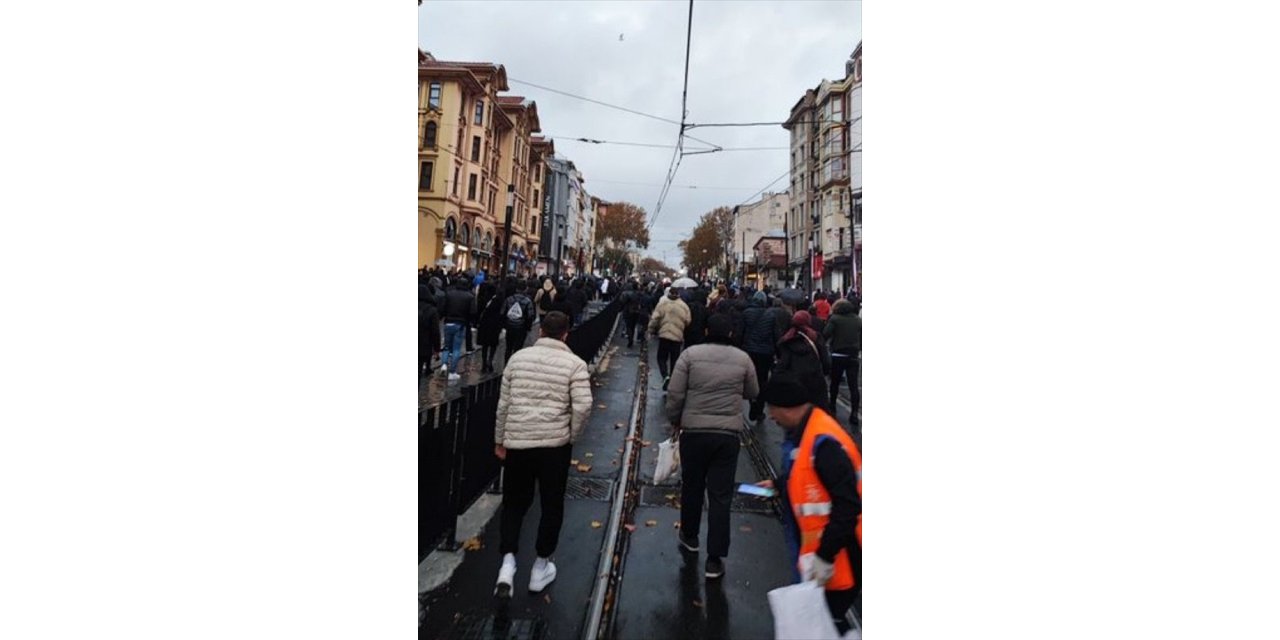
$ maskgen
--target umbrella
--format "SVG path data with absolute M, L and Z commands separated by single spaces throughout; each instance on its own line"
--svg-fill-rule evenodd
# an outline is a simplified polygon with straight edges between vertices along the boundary
M 793 305 L 801 304 L 807 301 L 807 299 L 804 293 L 798 289 L 792 288 L 788 288 L 781 292 L 779 295 L 784 304 Z
M 673 282 L 671 286 L 674 288 L 698 288 L 698 283 L 694 280 L 687 277 L 682 277 Z

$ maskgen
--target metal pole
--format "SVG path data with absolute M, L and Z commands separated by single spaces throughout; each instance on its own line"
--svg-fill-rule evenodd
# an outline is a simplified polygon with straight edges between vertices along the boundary
M 508 264 L 510 260 L 510 252 L 511 230 L 513 215 L 514 193 L 515 185 L 509 183 L 507 193 L 507 203 L 505 212 L 504 229 L 503 254 L 503 261 L 501 266 L 499 284 L 503 281 L 508 273 Z

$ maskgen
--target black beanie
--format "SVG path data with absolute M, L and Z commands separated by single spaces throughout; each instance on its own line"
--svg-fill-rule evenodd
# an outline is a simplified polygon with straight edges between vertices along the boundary
M 761 395 L 762 400 L 769 405 L 785 408 L 795 407 L 811 402 L 811 395 L 802 383 L 794 376 L 787 374 L 782 374 L 770 378 Z
M 709 339 L 721 341 L 726 341 L 730 338 L 732 331 L 732 321 L 727 317 L 721 314 L 717 314 L 709 317 L 707 321 L 706 333 Z

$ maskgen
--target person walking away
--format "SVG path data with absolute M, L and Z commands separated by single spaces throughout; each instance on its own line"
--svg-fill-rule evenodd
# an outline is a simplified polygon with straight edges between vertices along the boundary
M 544 316 L 547 311 L 547 307 L 551 302 L 555 294 L 555 286 L 550 277 L 545 277 L 542 281 L 541 285 L 533 300 L 536 307 L 537 307 L 539 320 Z
M 779 358 L 774 370 L 774 375 L 792 374 L 804 385 L 810 402 L 823 408 L 828 414 L 833 412 L 827 401 L 827 376 L 831 367 L 830 356 L 824 341 L 811 327 L 811 317 L 807 311 L 797 311 L 793 316 L 791 327 L 783 336 L 779 343 L 778 352 Z
M 846 376 L 851 408 L 850 424 L 856 432 L 859 428 L 860 390 L 857 379 L 860 369 L 861 321 L 853 303 L 848 300 L 839 300 L 833 305 L 831 317 L 822 331 L 822 335 L 828 344 L 832 360 L 829 391 L 830 405 L 833 417 L 838 417 L 836 410 L 836 402 L 842 377 Z
M 440 349 L 440 340 L 441 332 L 439 311 L 435 303 L 435 297 L 429 285 L 424 281 L 419 282 L 419 321 L 418 330 L 419 352 L 419 377 L 428 375 L 433 357 Z
M 643 294 L 637 290 L 636 284 L 632 282 L 627 284 L 626 288 L 620 296 L 620 304 L 623 314 L 624 325 L 627 341 L 627 348 L 633 348 L 637 325 L 640 319 L 643 302 Z
M 768 304 L 767 293 L 758 290 L 751 298 L 747 308 L 741 315 L 740 327 L 743 334 L 742 347 L 754 364 L 758 381 L 761 386 L 767 384 L 774 366 L 777 347 L 784 333 L 780 328 Z M 764 414 L 763 401 L 757 398 L 751 405 L 748 417 L 753 422 L 762 421 Z
M 527 295 L 527 283 L 521 279 L 516 286 L 516 292 L 506 299 L 503 309 L 502 316 L 505 322 L 506 336 L 506 348 L 504 362 L 509 363 L 514 353 L 523 348 L 534 318 L 534 308 L 532 302 Z
M 708 504 L 706 579 L 720 578 L 724 572 L 724 561 L 730 545 L 730 508 L 734 492 L 735 474 L 743 427 L 742 399 L 754 400 L 759 392 L 754 366 L 747 354 L 732 345 L 732 320 L 722 315 L 715 315 L 708 320 L 705 342 L 683 350 L 674 367 L 665 403 L 666 414 L 679 440 L 682 479 L 681 492 L 681 520 L 678 536 L 679 547 L 691 553 L 699 552 L 699 534 L 705 493 Z
M 656 306 L 649 320 L 648 331 L 659 337 L 659 346 L 657 356 L 658 366 L 663 382 L 664 392 L 668 387 L 671 369 L 679 357 L 685 330 L 691 320 L 690 308 L 678 295 L 678 290 L 673 287 L 667 290 L 667 295 Z
M 582 320 L 582 315 L 587 303 L 587 297 L 582 279 L 578 279 L 573 282 L 566 296 L 567 301 L 570 308 L 573 326 L 577 326 L 581 324 Z
M 549 312 L 541 322 L 540 337 L 535 344 L 514 354 L 505 366 L 495 420 L 495 454 L 504 464 L 504 477 L 499 549 L 503 556 L 494 593 L 501 597 L 510 597 L 517 568 L 516 557 L 523 518 L 532 503 L 535 485 L 540 496 L 541 516 L 535 545 L 537 557 L 532 569 L 529 585 L 530 592 L 540 592 L 556 578 L 556 566 L 550 559 L 556 549 L 564 513 L 564 499 L 573 444 L 578 440 L 587 421 L 593 399 L 587 365 L 564 344 L 569 328 L 569 318 L 561 312 Z
M 687 297 L 683 298 L 690 309 L 690 322 L 684 332 L 683 344 L 687 347 L 701 343 L 707 330 L 707 295 L 704 289 L 698 288 L 687 293 Z
M 817 305 L 813 304 L 807 309 L 810 319 L 810 328 L 812 328 L 817 335 L 821 336 L 826 324 L 825 320 L 819 318 L 817 314 Z
M 772 378 L 761 394 L 767 404 L 770 417 L 785 430 L 785 441 L 796 450 L 789 468 L 776 487 L 791 517 L 789 538 L 799 542 L 792 558 L 803 579 L 815 581 L 824 587 L 828 608 L 839 632 L 844 635 L 850 628 L 850 608 L 862 586 L 861 563 L 862 514 L 861 451 L 853 440 L 829 413 L 808 401 L 809 394 L 802 381 L 789 374 L 778 374 Z
M 490 373 L 494 372 L 493 360 L 496 354 L 501 332 L 504 325 L 503 310 L 505 299 L 492 283 L 484 283 L 481 287 L 483 302 L 477 302 L 483 305 L 479 314 L 478 326 L 476 339 L 481 348 L 482 364 L 481 373 Z
M 460 379 L 458 371 L 466 325 L 475 312 L 475 296 L 470 292 L 469 279 L 459 277 L 454 282 L 454 286 L 447 292 L 442 314 L 444 321 L 444 346 L 446 350 L 442 366 L 442 373 L 447 375 L 448 381 L 456 381 Z
M 816 294 L 816 298 L 811 308 L 811 313 L 816 313 L 817 318 L 825 322 L 829 317 L 831 310 L 831 303 L 826 296 L 820 291 Z

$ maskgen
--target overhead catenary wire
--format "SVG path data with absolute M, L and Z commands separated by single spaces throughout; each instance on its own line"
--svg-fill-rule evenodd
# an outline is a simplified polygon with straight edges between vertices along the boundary
M 677 145 L 603 140 L 578 136 L 560 136 L 552 134 L 543 134 L 546 138 L 566 142 L 580 142 L 592 144 L 604 144 L 658 148 L 676 148 Z M 696 153 L 706 153 L 726 151 L 750 151 L 773 150 L 786 150 L 790 147 L 717 147 L 715 148 L 695 148 L 695 152 L 686 152 L 685 155 L 692 155 Z
M 689 65 L 690 61 L 692 22 L 693 0 L 689 0 L 686 39 L 686 52 L 682 95 L 681 118 L 676 146 L 663 187 L 659 195 L 658 201 L 648 223 L 647 228 L 652 228 L 659 216 L 663 205 L 668 194 L 683 155 L 683 143 L 686 131 Z

